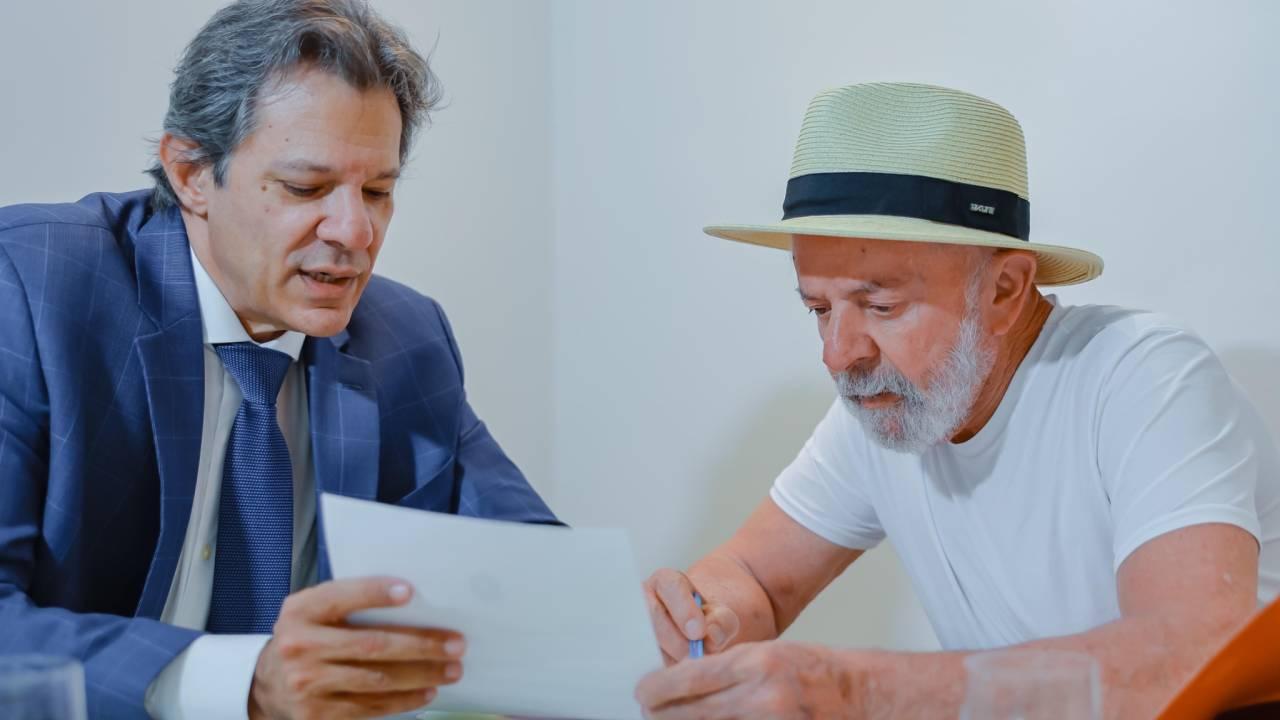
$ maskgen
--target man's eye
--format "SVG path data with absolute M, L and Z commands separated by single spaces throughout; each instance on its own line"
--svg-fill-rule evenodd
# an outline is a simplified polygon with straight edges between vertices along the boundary
M 371 198 L 376 200 L 380 200 L 388 198 L 392 195 L 392 191 L 388 191 L 369 189 L 365 189 L 365 194 Z
M 824 316 L 829 312 L 829 308 L 823 307 L 809 307 L 808 309 L 809 313 L 818 316 Z
M 868 309 L 874 313 L 880 315 L 887 315 L 892 313 L 894 309 L 894 306 L 882 305 L 869 305 Z
M 312 197 L 318 192 L 319 188 L 317 187 L 298 186 L 287 183 L 282 183 L 286 190 L 293 195 L 300 197 Z

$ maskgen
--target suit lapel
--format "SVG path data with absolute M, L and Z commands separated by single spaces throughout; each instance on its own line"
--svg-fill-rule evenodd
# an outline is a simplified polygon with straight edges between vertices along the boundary
M 159 538 L 136 613 L 142 617 L 159 618 L 167 599 L 175 568 L 182 549 L 193 500 L 203 423 L 204 381 L 201 319 L 185 227 L 176 209 L 154 214 L 137 233 L 136 260 L 140 305 L 159 330 L 135 339 L 135 351 L 139 356 L 150 412 L 151 429 L 155 441 L 161 490 Z
M 187 236 L 179 212 L 172 210 L 153 215 L 137 232 L 136 255 L 140 305 L 158 330 L 136 338 L 135 347 L 143 373 L 160 476 L 161 493 L 159 538 L 137 610 L 138 616 L 158 619 L 163 611 L 184 542 L 194 496 L 203 425 L 204 381 L 202 326 Z M 378 406 L 372 364 L 343 352 L 348 336 L 345 331 L 332 338 L 308 338 L 302 357 L 306 367 L 312 448 L 317 492 L 329 492 L 376 501 L 380 439 Z M 319 577 L 330 578 L 322 521 L 317 515 Z
M 348 336 L 345 331 L 332 338 L 308 338 L 303 355 L 306 364 L 312 449 L 316 483 L 318 577 L 321 581 L 331 578 L 318 493 L 327 492 L 369 500 L 377 500 L 379 451 L 380 443 L 379 417 L 373 367 L 369 362 L 343 352 Z

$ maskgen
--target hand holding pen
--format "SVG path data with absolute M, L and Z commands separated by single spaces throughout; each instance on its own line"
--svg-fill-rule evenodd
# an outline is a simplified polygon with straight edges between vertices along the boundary
M 655 632 L 665 663 L 671 665 L 687 657 L 698 657 L 721 652 L 731 644 L 739 629 L 739 618 L 728 606 L 717 603 L 714 596 L 708 596 L 696 587 L 686 574 L 670 569 L 663 569 L 654 573 L 644 584 L 646 598 Z

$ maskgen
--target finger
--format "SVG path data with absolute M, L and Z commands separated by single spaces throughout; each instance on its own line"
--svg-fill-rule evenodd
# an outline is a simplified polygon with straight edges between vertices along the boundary
M 646 599 L 655 635 L 663 655 L 677 661 L 688 655 L 688 640 L 682 632 L 676 626 L 665 606 L 655 593 L 652 587 L 646 584 L 645 589 Z
M 683 701 L 672 703 L 648 710 L 647 715 L 650 720 L 727 720 L 741 718 L 764 718 L 773 717 L 768 708 L 759 706 L 755 701 L 754 688 L 746 685 L 735 685 L 716 692 Z
M 415 691 L 420 694 L 427 689 L 456 682 L 462 675 L 462 664 L 455 662 L 408 662 L 404 663 L 360 663 L 324 664 L 306 674 L 300 673 L 286 680 L 294 691 L 327 694 L 381 694 Z
M 465 654 L 466 642 L 460 634 L 448 631 L 392 627 L 337 627 L 313 625 L 276 636 L 279 653 L 288 660 L 306 657 L 336 661 L 444 661 L 460 659 Z
M 300 619 L 314 623 L 333 623 L 345 620 L 348 615 L 363 609 L 400 606 L 407 602 L 412 594 L 412 587 L 405 581 L 390 577 L 369 577 L 329 581 L 293 594 L 287 597 L 281 609 L 281 620 Z
M 740 627 L 739 619 L 734 611 L 724 605 L 712 604 L 704 608 L 706 615 L 708 647 L 706 649 L 706 653 L 718 653 L 727 648 L 738 634 Z
M 652 672 L 641 679 L 636 688 L 635 696 L 642 706 L 648 709 L 655 709 L 671 703 L 688 700 L 720 691 L 737 683 L 732 665 L 732 655 L 719 655 L 679 663 L 674 666 Z
M 327 716 L 337 718 L 378 718 L 394 714 L 411 712 L 425 706 L 434 701 L 438 693 L 434 688 L 424 691 L 410 691 L 372 695 L 354 695 L 338 694 L 330 697 L 324 706 Z
M 654 591 L 665 607 L 668 613 L 686 641 L 703 639 L 705 632 L 705 624 L 703 610 L 698 607 L 693 597 L 694 587 L 688 577 L 681 573 L 671 570 L 659 570 L 651 580 Z

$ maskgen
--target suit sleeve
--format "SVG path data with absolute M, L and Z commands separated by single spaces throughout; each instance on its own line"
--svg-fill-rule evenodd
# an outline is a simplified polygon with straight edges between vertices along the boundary
M 56 607 L 39 607 L 27 593 L 39 569 L 36 565 L 37 546 L 42 542 L 42 527 L 49 467 L 49 412 L 48 395 L 41 370 L 33 316 L 24 285 L 4 247 L 0 245 L 0 654 L 41 653 L 74 657 L 84 664 L 89 715 L 96 718 L 147 718 L 143 700 L 150 681 L 199 634 L 152 620 L 100 614 L 83 614 Z
M 545 524 L 561 524 L 515 464 L 510 460 L 467 401 L 460 353 L 451 328 L 442 308 L 435 304 L 454 360 L 457 366 L 460 389 L 458 443 L 455 456 L 455 475 L 459 496 L 458 514 L 462 515 L 512 521 Z

